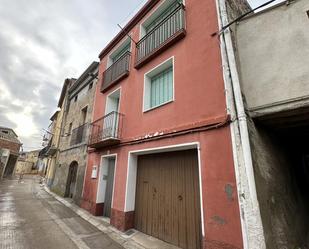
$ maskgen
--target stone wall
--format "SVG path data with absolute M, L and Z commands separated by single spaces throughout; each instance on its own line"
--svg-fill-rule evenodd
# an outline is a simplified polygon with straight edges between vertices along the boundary
M 81 200 L 83 185 L 85 171 L 87 159 L 87 146 L 83 145 L 78 147 L 60 152 L 57 165 L 56 166 L 56 172 L 52 188 L 52 191 L 62 196 L 66 195 L 65 194 L 67 182 L 69 167 L 75 160 L 78 164 L 75 194 L 73 197 L 74 201 L 79 205 Z
M 77 171 L 75 189 L 73 199 L 79 206 L 81 200 L 83 188 L 84 178 L 87 160 L 87 147 L 89 128 L 92 118 L 94 96 L 96 85 L 96 78 L 73 94 L 67 93 L 64 106 L 64 112 L 62 126 L 61 128 L 62 132 L 59 145 L 59 153 L 55 167 L 55 175 L 51 189 L 56 193 L 64 197 L 66 191 L 69 168 L 73 162 L 77 162 L 78 166 Z M 76 144 L 71 144 L 72 136 L 73 138 L 72 131 L 85 123 L 86 123 L 83 142 Z M 84 121 L 83 111 L 86 106 L 87 108 L 86 118 Z M 92 82 L 92 88 L 88 87 Z M 78 99 L 74 99 L 76 95 Z
M 291 150 L 283 145 L 286 141 L 265 128 L 256 126 L 251 120 L 249 126 L 252 154 L 258 198 L 259 201 L 267 248 L 276 249 L 304 248 L 308 234 L 308 216 L 305 202 L 303 198 L 300 198 L 300 190 L 295 179 L 293 169 L 296 169 L 296 162 L 291 156 Z
M 229 21 L 231 21 L 235 19 L 245 13 L 251 10 L 251 8 L 247 1 L 248 0 L 226 0 L 226 5 Z

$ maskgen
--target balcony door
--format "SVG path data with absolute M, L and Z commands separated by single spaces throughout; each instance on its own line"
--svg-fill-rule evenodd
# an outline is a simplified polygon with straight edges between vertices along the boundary
M 105 115 L 103 127 L 103 140 L 104 138 L 117 137 L 118 135 L 118 126 L 119 114 L 120 94 L 120 89 L 119 89 L 107 96 Z

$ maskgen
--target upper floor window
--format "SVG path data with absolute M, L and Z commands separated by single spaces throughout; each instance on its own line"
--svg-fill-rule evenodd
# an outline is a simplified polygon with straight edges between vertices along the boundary
M 141 39 L 137 42 L 136 47 L 136 55 L 135 68 L 139 68 L 146 63 L 152 58 L 166 49 L 185 36 L 186 32 L 185 17 L 185 9 L 181 1 L 177 0 L 165 0 L 151 15 L 147 17 L 145 21 L 141 24 L 140 29 L 140 35 Z
M 109 55 L 107 63 L 107 68 L 103 73 L 101 88 L 101 91 L 105 91 L 110 87 L 123 79 L 129 75 L 130 67 L 130 61 L 131 55 L 130 51 L 131 47 L 131 42 L 130 38 L 127 38 L 116 50 Z
M 108 67 L 115 63 L 116 62 L 120 59 L 127 53 L 131 51 L 131 42 L 130 38 L 127 38 L 123 43 L 118 46 L 120 47 L 117 48 L 109 55 L 107 65 Z
M 130 52 L 131 44 L 129 41 L 126 45 L 125 43 L 124 46 L 119 48 L 112 56 L 111 59 L 112 63 L 115 63 L 117 61 L 124 55 L 128 52 Z
M 71 135 L 72 131 L 72 125 L 73 127 L 72 121 L 69 125 L 68 131 L 68 135 Z
M 176 10 L 180 3 L 181 4 L 182 4 L 182 0 L 176 0 L 172 1 L 166 1 L 166 6 L 162 6 L 162 8 L 161 10 L 159 9 L 156 14 L 153 15 L 144 25 L 144 32 L 142 33 L 146 34 L 150 32 L 159 24 Z M 168 3 L 169 2 L 171 3 Z
M 75 103 L 78 99 L 78 95 L 76 95 L 74 99 L 74 101 Z
M 93 83 L 91 82 L 88 87 L 88 90 L 91 90 L 93 86 Z
M 81 116 L 82 120 L 82 124 L 85 124 L 86 123 L 87 113 L 88 107 L 87 106 L 85 107 L 81 110 L 82 114 L 82 118 Z
M 173 101 L 174 97 L 174 89 L 173 91 L 174 85 L 173 75 L 174 69 L 173 62 L 173 58 L 171 58 L 149 72 L 145 75 L 144 92 L 144 111 L 147 111 Z

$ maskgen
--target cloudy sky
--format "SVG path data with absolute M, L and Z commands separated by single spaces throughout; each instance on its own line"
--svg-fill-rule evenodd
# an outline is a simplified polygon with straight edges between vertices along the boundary
M 80 0 L 55 0 L 49 1 L 45 0 L 1 0 L 0 9 L 0 126 L 12 127 L 19 136 L 24 146 L 24 150 L 31 150 L 41 147 L 43 129 L 48 126 L 50 117 L 56 109 L 57 102 L 64 79 L 70 77 L 78 77 L 94 59 L 98 61 L 97 57 L 102 48 L 108 43 L 119 30 L 117 24 L 124 25 L 135 12 L 144 4 L 147 0 L 92 0 L 88 1 Z M 268 0 L 249 0 L 252 7 L 258 6 Z

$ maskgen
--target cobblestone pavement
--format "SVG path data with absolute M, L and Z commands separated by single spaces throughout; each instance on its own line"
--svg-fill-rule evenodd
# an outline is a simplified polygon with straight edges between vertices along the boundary
M 95 227 L 77 215 L 71 210 L 45 192 L 39 183 L 39 178 L 36 176 L 24 176 L 24 178 L 20 183 L 16 179 L 0 181 L 0 249 L 72 249 L 81 248 L 86 249 L 90 248 L 117 249 L 123 248 Z

